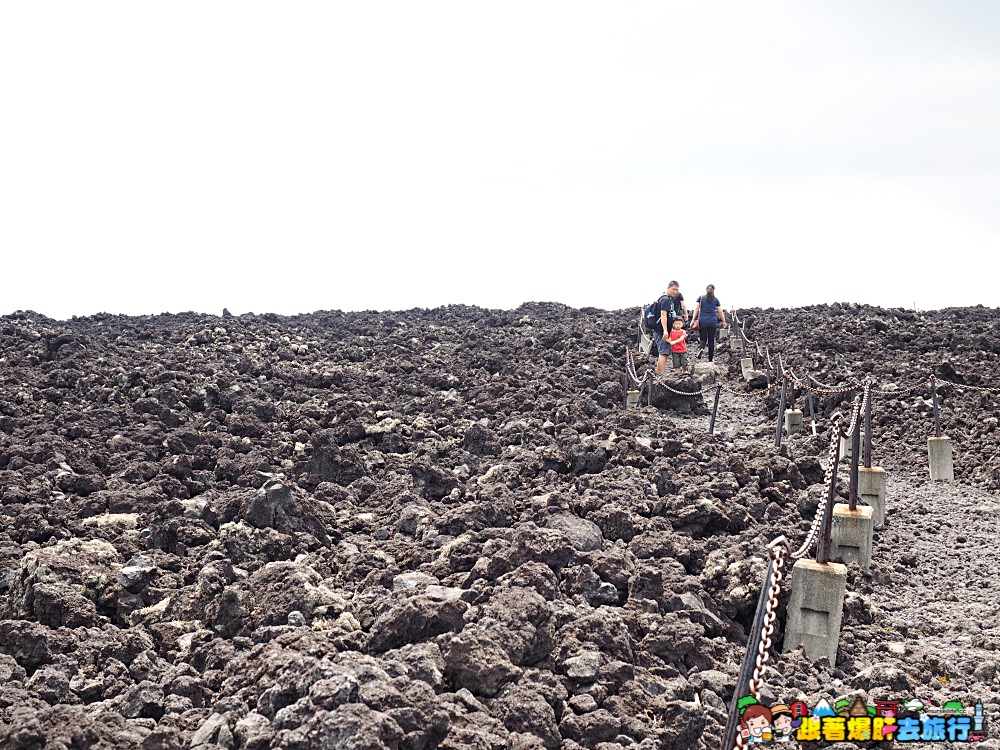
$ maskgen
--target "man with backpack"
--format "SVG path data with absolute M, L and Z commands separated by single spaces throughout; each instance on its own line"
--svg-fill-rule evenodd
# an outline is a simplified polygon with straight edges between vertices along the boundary
M 658 373 L 665 374 L 667 363 L 671 358 L 671 343 L 665 339 L 665 332 L 672 330 L 674 320 L 679 319 L 686 323 L 687 319 L 687 312 L 683 296 L 679 291 L 679 283 L 672 279 L 668 285 L 667 289 L 647 312 L 647 316 L 652 313 L 652 321 L 648 326 L 653 336 L 653 340 L 657 348 L 658 357 L 656 369 Z

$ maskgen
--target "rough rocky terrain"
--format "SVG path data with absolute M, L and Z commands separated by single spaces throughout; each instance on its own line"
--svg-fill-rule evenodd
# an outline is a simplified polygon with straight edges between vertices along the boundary
M 802 541 L 821 493 L 831 414 L 850 408 L 850 395 L 816 397 L 816 428 L 774 446 L 777 393 L 723 394 L 715 435 L 707 432 L 710 398 L 655 390 L 655 406 L 624 411 L 623 371 L 637 311 L 578 310 L 555 304 L 530 304 L 509 312 L 456 307 L 383 314 L 97 316 L 61 322 L 25 312 L 0 318 L 0 748 L 203 748 L 717 748 L 765 568 L 764 545 L 780 532 Z M 928 482 L 925 439 L 933 433 L 929 377 L 982 388 L 1000 387 L 1000 315 L 986 308 L 953 309 L 932 314 L 835 304 L 794 310 L 743 310 L 748 333 L 776 360 L 828 386 L 878 377 L 873 439 L 875 462 L 890 473 L 887 526 L 876 534 L 872 571 L 852 566 L 838 664 L 811 664 L 799 652 L 774 658 L 765 678 L 768 698 L 917 697 L 932 704 L 981 698 L 1000 731 L 1000 632 L 993 590 L 1000 470 L 997 395 L 940 383 L 942 430 L 955 441 L 956 483 Z M 693 379 L 671 380 L 674 389 L 691 394 L 717 380 L 744 392 L 736 359 L 723 344 L 714 367 L 699 361 Z

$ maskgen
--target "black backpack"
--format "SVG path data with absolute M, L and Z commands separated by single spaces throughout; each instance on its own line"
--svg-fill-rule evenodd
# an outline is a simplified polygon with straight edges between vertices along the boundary
M 661 316 L 660 314 L 661 310 L 660 301 L 667 295 L 662 295 L 644 309 L 641 322 L 644 332 L 651 333 L 656 331 L 662 334 Z M 670 308 L 667 306 L 668 314 L 670 313 Z

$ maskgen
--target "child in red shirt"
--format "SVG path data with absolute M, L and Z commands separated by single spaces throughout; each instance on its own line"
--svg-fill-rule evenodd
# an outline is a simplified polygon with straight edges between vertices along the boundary
M 672 361 L 676 373 L 682 373 L 686 370 L 687 364 L 687 343 L 686 345 L 687 334 L 683 329 L 684 321 L 678 318 L 673 321 L 673 328 L 669 334 L 669 340 L 671 343 Z

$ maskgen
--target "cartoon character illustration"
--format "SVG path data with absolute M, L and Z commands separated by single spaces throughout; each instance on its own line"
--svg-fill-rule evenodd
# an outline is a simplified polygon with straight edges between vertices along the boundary
M 771 724 L 772 716 L 771 709 L 759 703 L 752 703 L 745 708 L 740 719 L 741 728 L 741 734 L 748 743 L 770 742 L 772 738 L 772 729 Z
M 796 731 L 801 724 L 801 718 L 793 718 L 793 712 L 791 708 L 784 704 L 777 704 L 771 707 L 771 720 L 775 742 L 788 742 L 792 740 Z

